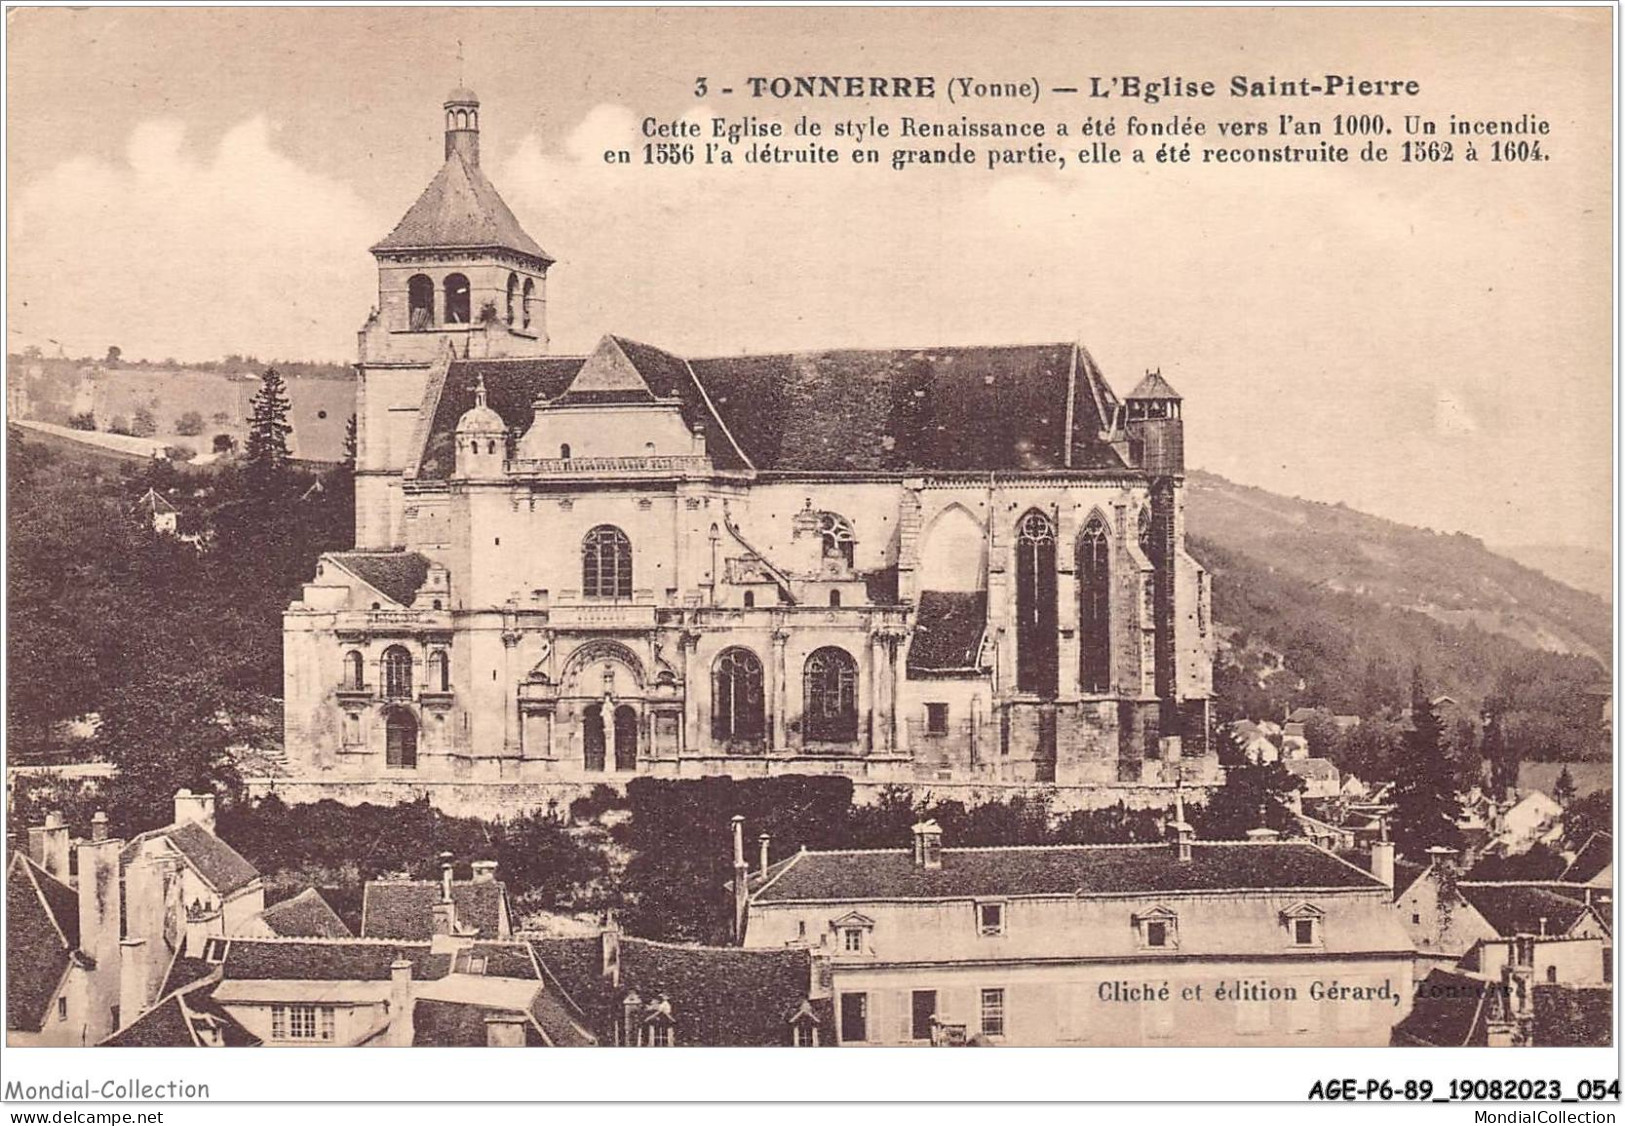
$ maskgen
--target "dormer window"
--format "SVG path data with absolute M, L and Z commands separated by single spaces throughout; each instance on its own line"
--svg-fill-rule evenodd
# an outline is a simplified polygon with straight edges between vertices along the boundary
M 1176 950 L 1178 946 L 1178 915 L 1166 908 L 1158 906 L 1133 918 L 1140 947 L 1149 951 Z
M 849 913 L 831 922 L 831 928 L 835 934 L 839 952 L 845 956 L 865 955 L 872 952 L 870 939 L 875 925 L 873 920 L 857 912 Z
M 1323 934 L 1324 912 L 1311 904 L 1304 902 L 1293 905 L 1281 913 L 1282 922 L 1287 932 L 1288 946 L 1301 949 L 1316 948 L 1323 946 Z
M 978 933 L 986 938 L 1005 934 L 1006 920 L 1006 904 L 1002 902 L 982 902 L 976 904 L 976 914 Z

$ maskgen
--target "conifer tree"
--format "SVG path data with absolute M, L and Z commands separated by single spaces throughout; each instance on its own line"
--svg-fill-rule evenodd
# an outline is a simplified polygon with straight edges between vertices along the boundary
M 1462 811 L 1456 788 L 1455 769 L 1445 748 L 1439 715 L 1425 690 L 1419 668 L 1412 673 L 1411 728 L 1405 733 L 1403 760 L 1397 766 L 1394 794 L 1393 831 L 1398 851 L 1419 862 L 1430 846 L 1461 848 L 1461 838 L 1458 823 Z
M 259 491 L 272 491 L 286 479 L 290 457 L 288 439 L 293 427 L 287 422 L 290 406 L 284 382 L 276 367 L 269 367 L 263 374 L 260 388 L 252 400 L 245 460 L 245 469 L 250 485 Z

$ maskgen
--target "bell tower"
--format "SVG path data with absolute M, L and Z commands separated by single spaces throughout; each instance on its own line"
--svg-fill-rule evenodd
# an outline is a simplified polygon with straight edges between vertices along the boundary
M 480 101 L 474 91 L 460 85 L 443 100 L 444 144 L 442 166 L 392 231 L 370 249 L 378 264 L 378 302 L 358 335 L 356 545 L 379 550 L 403 545 L 401 476 L 414 470 L 421 457 L 419 416 L 430 377 L 443 378 L 451 359 L 529 358 L 547 355 L 546 281 L 554 260 L 525 230 L 480 167 Z

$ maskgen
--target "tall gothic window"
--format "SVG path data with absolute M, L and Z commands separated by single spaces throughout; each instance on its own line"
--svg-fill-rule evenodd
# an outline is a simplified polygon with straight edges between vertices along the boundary
M 447 324 L 468 324 L 471 320 L 471 291 L 468 279 L 460 273 L 454 273 L 446 276 L 444 283 L 445 311 L 444 317 Z
M 386 650 L 383 656 L 384 683 L 385 695 L 390 698 L 411 698 L 413 682 L 413 658 L 407 650 L 400 646 L 393 646 Z
M 434 324 L 434 283 L 428 275 L 419 274 L 411 277 L 408 282 L 409 326 L 411 331 L 422 331 L 432 328 Z
M 1056 528 L 1050 516 L 1033 509 L 1023 516 L 1018 524 L 1016 549 L 1017 641 L 1017 690 L 1052 698 L 1057 691 L 1058 630 L 1056 568 Z
M 521 309 L 522 313 L 522 328 L 529 329 L 532 323 L 532 305 L 534 294 L 534 280 L 527 278 L 523 284 Z
M 1153 529 L 1150 506 L 1144 506 L 1139 509 L 1137 537 L 1140 550 L 1148 559 L 1155 563 Z
M 713 671 L 713 737 L 717 742 L 761 740 L 765 726 L 765 712 L 762 664 L 755 654 L 745 648 L 731 647 L 723 651 L 716 660 Z
M 1109 561 L 1110 539 L 1104 522 L 1097 513 L 1086 523 L 1077 545 L 1077 575 L 1079 595 L 1080 682 L 1084 692 L 1101 693 L 1107 691 L 1110 678 L 1110 612 L 1111 594 Z
M 418 730 L 415 718 L 405 709 L 391 709 L 387 715 L 385 723 L 386 737 L 386 766 L 392 768 L 415 769 L 417 762 Z
M 518 280 L 517 275 L 510 273 L 507 283 L 506 294 L 506 322 L 510 327 L 515 323 L 516 315 L 516 299 L 518 288 Z
M 804 735 L 809 741 L 848 742 L 856 740 L 858 723 L 857 698 L 857 670 L 855 660 L 845 651 L 836 647 L 825 647 L 812 652 L 804 665 Z
M 630 598 L 632 594 L 632 558 L 630 541 L 620 529 L 609 525 L 601 525 L 592 529 L 583 540 L 583 592 L 586 597 L 609 598 Z

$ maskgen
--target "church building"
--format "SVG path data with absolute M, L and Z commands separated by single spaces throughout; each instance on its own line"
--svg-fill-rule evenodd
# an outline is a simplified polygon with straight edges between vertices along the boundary
M 445 163 L 397 227 L 371 249 L 378 263 L 378 303 L 359 333 L 355 550 L 324 555 L 285 618 L 286 779 L 312 796 L 392 792 L 391 782 L 442 795 L 461 784 L 515 783 L 514 801 L 632 777 L 843 773 L 861 784 L 1047 784 L 1160 806 L 1174 786 L 1212 784 L 1218 771 L 1209 738 L 1213 639 L 1208 573 L 1184 550 L 1182 400 L 1155 371 L 1120 399 L 1080 343 L 908 348 L 690 357 L 610 334 L 587 355 L 552 354 L 546 326 L 550 255 L 525 231 L 480 168 L 478 98 L 459 88 L 445 101 Z

